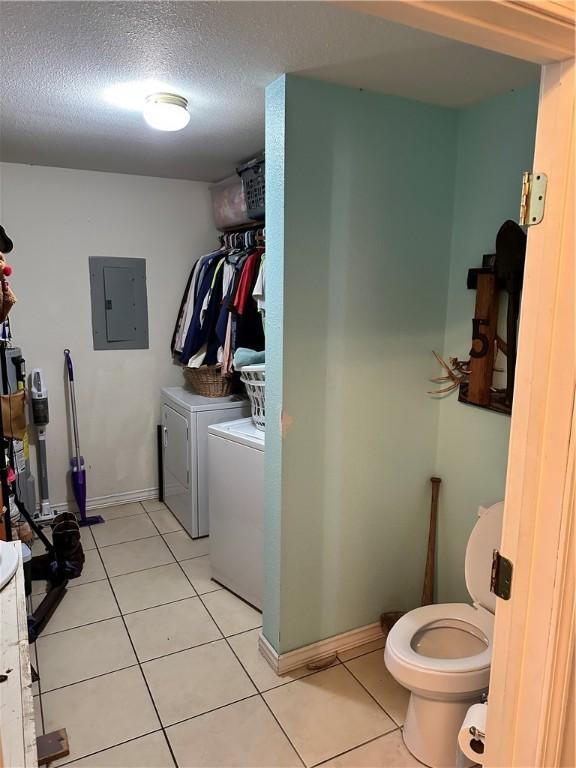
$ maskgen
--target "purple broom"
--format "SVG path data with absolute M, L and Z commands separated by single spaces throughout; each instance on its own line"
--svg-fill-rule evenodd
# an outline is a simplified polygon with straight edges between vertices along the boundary
M 71 408 L 74 438 L 75 454 L 70 461 L 72 476 L 71 476 L 73 492 L 80 514 L 79 525 L 82 527 L 105 522 L 103 518 L 99 515 L 91 516 L 86 516 L 86 472 L 84 458 L 80 453 L 80 449 L 74 383 L 74 370 L 69 348 L 64 351 L 68 374 Z

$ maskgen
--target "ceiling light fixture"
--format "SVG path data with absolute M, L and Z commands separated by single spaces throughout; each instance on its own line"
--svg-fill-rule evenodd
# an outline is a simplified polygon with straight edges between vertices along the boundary
M 156 129 L 166 131 L 177 131 L 183 129 L 189 123 L 190 117 L 187 99 L 179 95 L 165 92 L 161 92 L 151 94 L 146 98 L 146 102 L 143 109 L 143 114 L 146 121 L 150 126 Z

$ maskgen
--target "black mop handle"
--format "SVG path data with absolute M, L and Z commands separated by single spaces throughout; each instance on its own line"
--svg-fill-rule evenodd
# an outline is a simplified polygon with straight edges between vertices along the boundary
M 76 458 L 76 469 L 79 471 L 81 467 L 80 464 L 80 452 L 77 415 L 74 382 L 74 372 L 70 350 L 65 348 L 64 353 L 66 361 L 68 373 L 70 389 L 73 428 Z

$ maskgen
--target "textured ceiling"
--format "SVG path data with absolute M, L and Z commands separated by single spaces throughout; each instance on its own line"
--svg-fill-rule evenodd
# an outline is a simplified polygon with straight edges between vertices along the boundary
M 283 71 L 450 106 L 465 105 L 537 80 L 536 66 L 321 2 L 42 2 L 1 2 L 0 7 L 0 158 L 6 161 L 214 181 L 232 172 L 237 162 L 263 147 L 264 88 Z M 190 99 L 190 126 L 178 133 L 160 133 L 146 126 L 139 111 L 119 108 L 105 99 L 108 87 L 139 80 L 157 80 Z

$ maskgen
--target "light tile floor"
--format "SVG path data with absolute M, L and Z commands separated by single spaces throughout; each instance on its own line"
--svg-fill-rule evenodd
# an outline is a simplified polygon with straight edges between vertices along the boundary
M 406 751 L 400 735 L 409 696 L 385 671 L 380 641 L 343 653 L 330 668 L 319 671 L 300 669 L 279 678 L 257 651 L 262 615 L 211 580 L 208 538 L 192 541 L 163 504 L 153 501 L 141 504 L 131 503 L 102 511 L 107 524 L 82 532 L 87 558 L 81 579 L 70 582 L 68 593 L 31 651 L 41 678 L 33 689 L 38 733 L 66 726 L 71 749 L 69 756 L 52 764 L 100 768 L 258 768 L 317 766 L 408 768 L 421 765 Z M 42 584 L 34 583 L 33 605 L 42 599 Z

